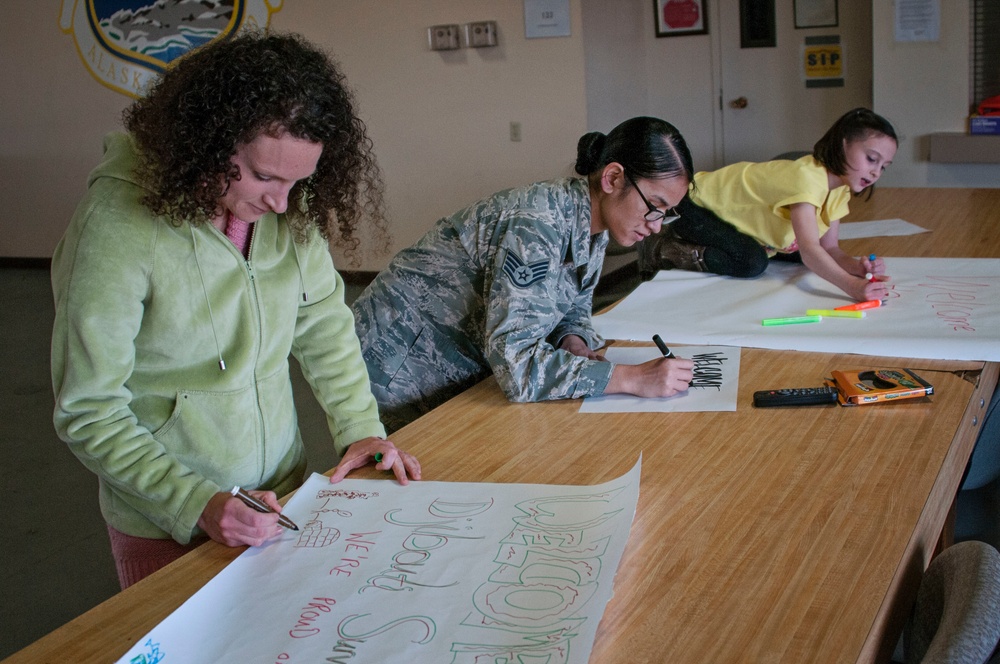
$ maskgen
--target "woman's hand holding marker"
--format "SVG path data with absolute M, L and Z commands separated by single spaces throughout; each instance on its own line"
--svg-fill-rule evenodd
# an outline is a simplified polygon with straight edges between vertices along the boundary
M 664 358 L 669 359 L 673 359 L 675 356 L 671 350 L 666 346 L 662 339 L 658 334 L 654 334 L 652 338 L 657 347 L 660 351 Z

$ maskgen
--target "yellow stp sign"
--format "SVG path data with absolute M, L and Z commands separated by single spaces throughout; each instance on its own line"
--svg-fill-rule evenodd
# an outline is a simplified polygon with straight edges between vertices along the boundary
M 844 74 L 844 53 L 841 43 L 833 44 L 804 44 L 803 49 L 803 71 L 805 79 L 818 78 L 841 78 Z

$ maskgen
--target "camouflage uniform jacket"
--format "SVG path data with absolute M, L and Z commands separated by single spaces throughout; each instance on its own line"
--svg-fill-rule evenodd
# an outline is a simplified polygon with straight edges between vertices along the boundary
M 399 253 L 355 302 L 356 327 L 383 420 L 393 431 L 493 373 L 509 400 L 521 402 L 580 397 L 604 393 L 613 365 L 578 357 L 557 347 L 562 338 L 572 333 L 583 338 L 592 350 L 604 344 L 591 325 L 592 296 L 599 277 L 608 240 L 607 233 L 591 235 L 590 197 L 586 180 L 575 178 L 545 182 L 501 192 L 443 219 L 415 245 Z

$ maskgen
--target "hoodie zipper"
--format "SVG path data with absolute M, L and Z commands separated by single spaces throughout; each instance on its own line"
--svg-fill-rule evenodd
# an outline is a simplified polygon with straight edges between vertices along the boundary
M 262 318 L 260 308 L 260 301 L 256 283 L 256 277 L 252 261 L 258 221 L 252 224 L 250 228 L 250 239 L 248 251 L 244 263 L 250 284 L 250 291 L 252 306 L 252 311 L 256 319 L 257 333 L 257 351 L 254 358 L 251 375 L 255 401 L 257 405 L 257 425 L 259 433 L 258 447 L 260 459 L 259 464 L 260 474 L 257 482 L 263 482 L 263 470 L 267 468 L 266 447 L 264 443 L 265 427 L 263 415 L 263 406 L 261 402 L 261 396 L 258 386 L 257 368 L 263 341 Z

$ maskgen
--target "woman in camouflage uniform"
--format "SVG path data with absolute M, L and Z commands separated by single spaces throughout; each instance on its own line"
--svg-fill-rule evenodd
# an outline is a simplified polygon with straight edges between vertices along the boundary
M 601 271 L 609 234 L 621 245 L 630 246 L 659 229 L 686 193 L 693 174 L 692 159 L 683 137 L 671 124 L 655 118 L 637 117 L 622 123 L 606 135 L 593 131 L 579 139 L 576 172 L 583 177 L 541 182 L 497 193 L 439 221 L 421 240 L 395 257 L 354 304 L 356 327 L 382 419 L 392 432 L 493 373 L 510 401 L 524 402 L 618 393 L 652 397 L 670 396 L 686 389 L 692 376 L 692 362 L 684 359 L 659 359 L 639 365 L 612 365 L 595 352 L 604 344 L 591 325 L 592 295 Z

